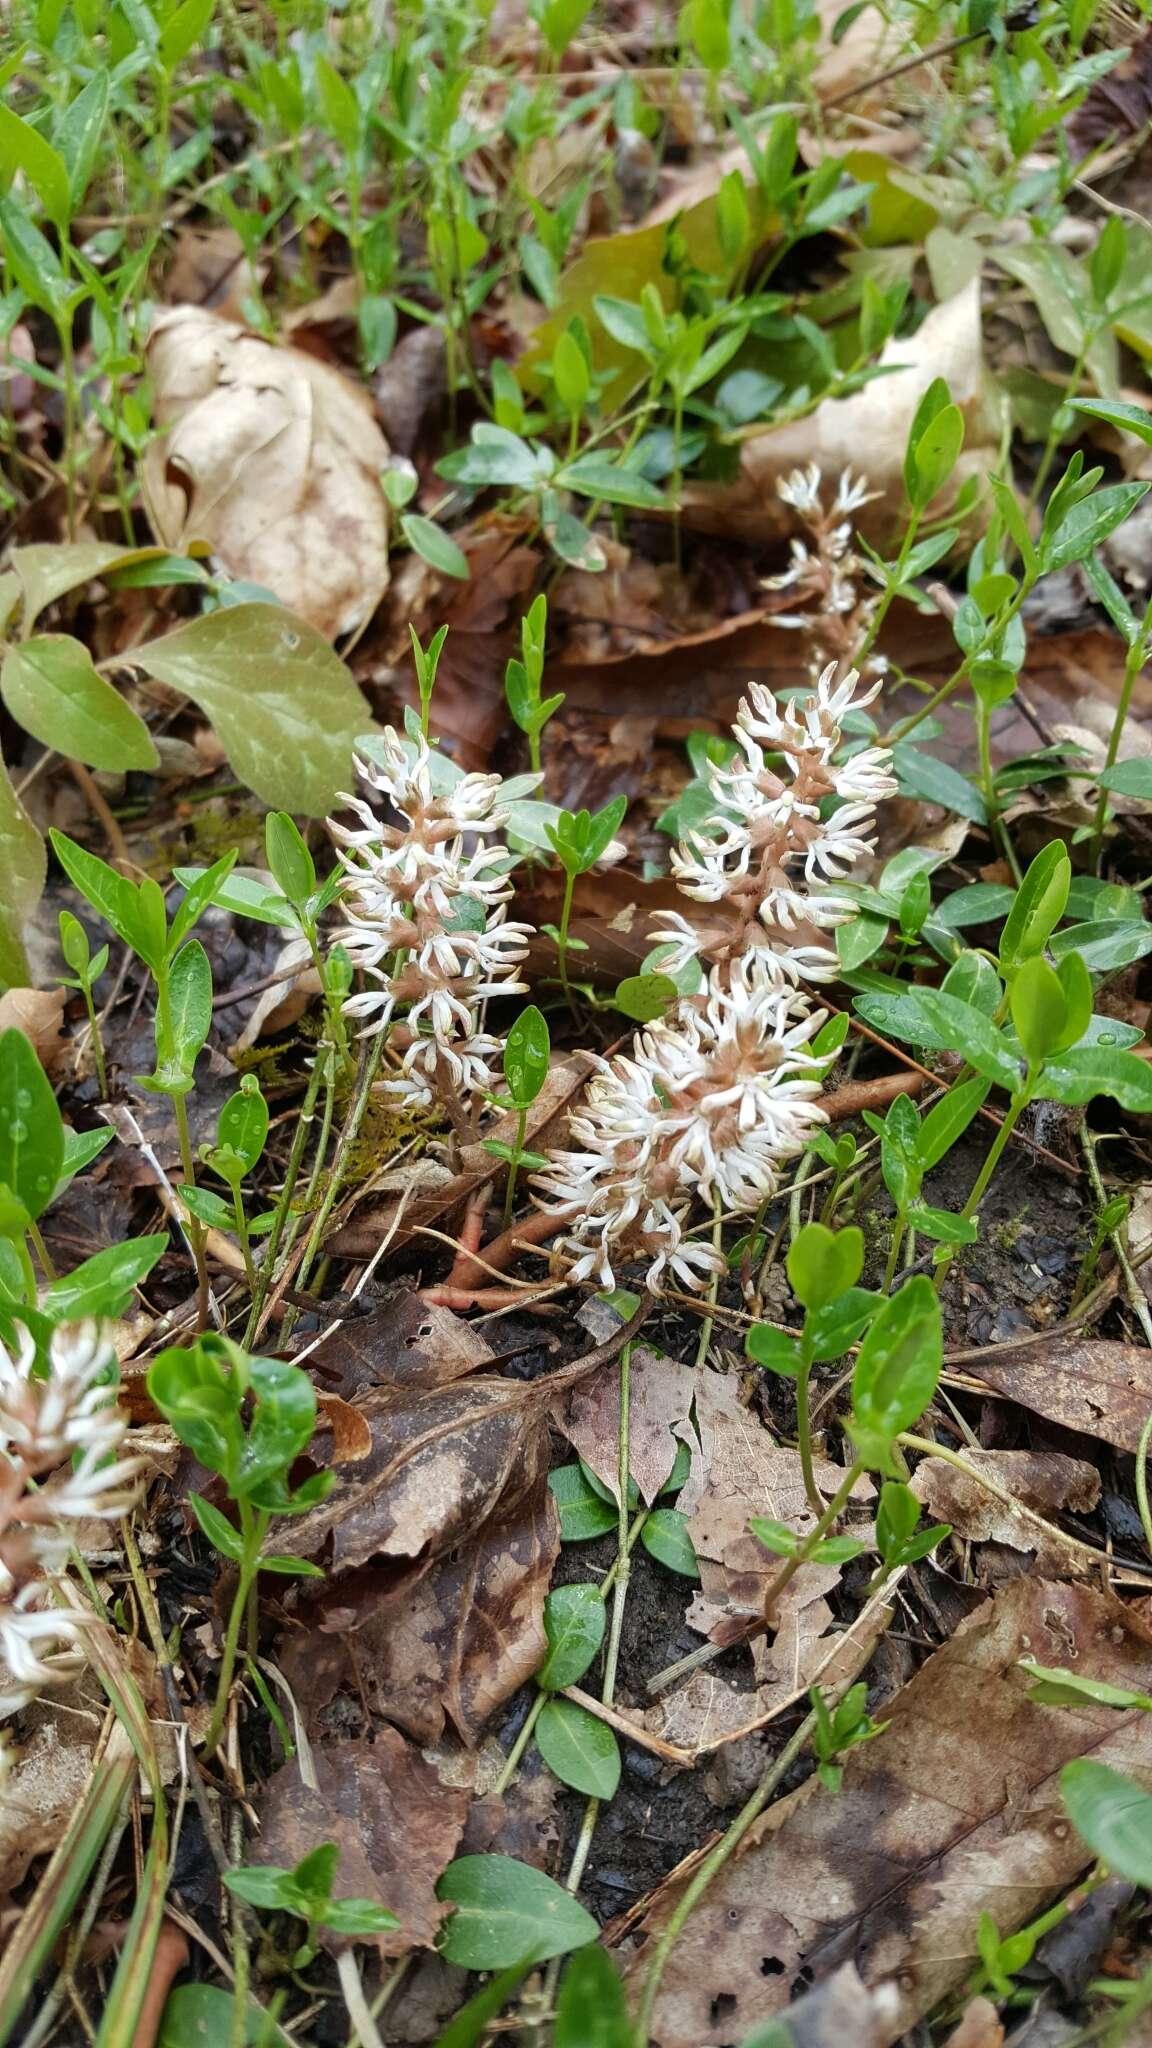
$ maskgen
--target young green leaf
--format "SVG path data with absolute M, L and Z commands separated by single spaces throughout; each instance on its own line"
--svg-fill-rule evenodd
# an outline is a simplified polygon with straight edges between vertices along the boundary
M 863 1266 L 864 1250 L 863 1234 L 856 1226 L 836 1232 L 817 1222 L 802 1227 L 793 1240 L 787 1256 L 787 1274 L 794 1295 L 805 1308 L 812 1309 L 824 1307 L 857 1281 Z
M 79 1321 L 88 1318 L 118 1318 L 124 1315 L 138 1287 L 170 1246 L 167 1233 L 162 1232 L 123 1241 L 85 1259 L 67 1275 L 52 1282 L 44 1295 L 44 1305 L 57 1321 Z
M 310 851 L 293 818 L 284 811 L 271 811 L 265 821 L 265 845 L 268 868 L 287 901 L 298 911 L 302 912 L 316 889 L 317 883 L 315 864 Z
M 546 1691 L 559 1691 L 580 1681 L 595 1658 L 603 1640 L 606 1622 L 604 1601 L 595 1587 L 582 1583 L 555 1589 L 546 1598 L 543 1619 L 549 1649 L 536 1675 L 537 1683 Z
M 688 1579 L 698 1580 L 701 1574 L 689 1531 L 689 1517 L 677 1509 L 657 1507 L 648 1514 L 641 1527 L 640 1540 L 644 1548 L 658 1563 Z
M 444 1927 L 440 1948 L 445 1960 L 471 1970 L 501 1969 L 532 1953 L 539 1960 L 569 1952 L 595 1940 L 599 1931 L 595 1920 L 569 1893 L 541 1871 L 503 1855 L 479 1855 L 460 1858 L 448 1866 L 437 1886 L 437 1896 L 455 1909 Z
M 1042 952 L 1065 911 L 1072 877 L 1071 864 L 1067 849 L 1061 841 L 1053 841 L 1035 857 L 1024 876 L 1011 911 L 1000 934 L 999 959 L 1002 972 L 1011 976 L 1025 960 Z
M 599 1944 L 591 1944 L 577 1951 L 565 1967 L 556 2002 L 552 2048 L 633 2048 L 634 2036 L 622 1981 L 610 1956 Z M 436 2048 L 446 2048 L 446 2044 L 438 2043 Z
M 221 1554 L 232 1561 L 238 1561 L 243 1557 L 244 1547 L 240 1534 L 218 1509 L 201 1496 L 193 1493 L 188 1498 L 201 1531 Z
M 562 1783 L 593 1798 L 612 1799 L 618 1787 L 621 1768 L 619 1748 L 613 1730 L 578 1704 L 565 1698 L 552 1698 L 545 1703 L 536 1725 L 535 1738 L 542 1758 Z
M 148 729 L 115 688 L 98 673 L 87 650 L 70 635 L 41 634 L 7 650 L 0 675 L 0 691 L 10 712 L 21 726 L 44 745 L 95 768 L 115 773 L 156 768 L 159 757 Z
M 554 1468 L 549 1475 L 549 1484 L 558 1508 L 562 1542 L 571 1542 L 592 1540 L 616 1528 L 619 1520 L 615 1507 L 601 1498 L 589 1484 L 579 1463 Z
M 1060 1775 L 1060 1787 L 1066 1809 L 1081 1836 L 1113 1873 L 1145 1888 L 1152 1887 L 1152 1796 L 1131 1778 L 1091 1758 L 1081 1757 L 1065 1765 Z
M 154 918 L 142 914 L 140 890 L 106 863 L 55 829 L 50 829 L 49 836 L 55 854 L 66 874 L 89 903 L 154 972 L 163 964 L 164 940 L 157 946 Z
M 853 1375 L 853 1412 L 850 1431 L 860 1457 L 882 1470 L 888 1466 L 890 1442 L 918 1419 L 936 1391 L 942 1364 L 942 1329 L 940 1305 L 930 1279 L 918 1274 L 884 1304 L 863 1341 Z
M 549 1072 L 550 1056 L 550 1037 L 546 1020 L 537 1006 L 529 1005 L 520 1014 L 509 1029 L 503 1057 L 504 1076 L 512 1102 L 518 1110 L 527 1109 L 538 1097 Z
M 64 1127 L 55 1095 L 31 1044 L 23 1032 L 13 1026 L 0 1033 L 0 1185 L 20 1205 L 27 1218 L 36 1219 L 50 1203 L 61 1174 L 64 1158 Z

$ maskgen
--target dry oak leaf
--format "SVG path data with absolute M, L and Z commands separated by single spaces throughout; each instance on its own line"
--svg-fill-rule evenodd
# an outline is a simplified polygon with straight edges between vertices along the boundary
M 1044 1343 L 1001 1344 L 964 1357 L 963 1372 L 1005 1398 L 1055 1423 L 1135 1453 L 1152 1401 L 1152 1352 L 1145 1347 L 1115 1341 L 1067 1336 Z
M 688 484 L 683 494 L 683 518 L 695 528 L 761 543 L 795 531 L 794 514 L 775 496 L 778 479 L 814 461 L 828 480 L 837 479 L 846 467 L 863 473 L 878 498 L 863 510 L 860 527 L 883 546 L 908 513 L 902 462 L 913 415 L 930 382 L 942 376 L 965 417 L 965 445 L 945 491 L 932 501 L 933 517 L 945 517 L 959 488 L 971 475 L 983 479 L 995 465 L 1000 437 L 1000 407 L 982 363 L 979 279 L 934 308 L 911 338 L 889 341 L 879 361 L 887 373 L 847 398 L 823 400 L 810 416 L 753 434 L 743 441 L 740 476 L 732 484 Z
M 350 1318 L 325 1340 L 318 1363 L 326 1384 L 348 1402 L 371 1388 L 429 1390 L 472 1374 L 493 1358 L 492 1350 L 480 1330 L 448 1310 L 428 1304 L 413 1290 L 403 1288 L 372 1314 Z
M 924 1458 L 913 1477 L 912 1490 L 924 1506 L 927 1521 L 949 1523 L 957 1535 L 976 1542 L 990 1542 L 1033 1553 L 1040 1574 L 1086 1576 L 1092 1569 L 1092 1558 L 1063 1539 L 1059 1527 L 1051 1527 L 1051 1535 L 1031 1517 L 1025 1516 L 943 1459 Z M 1094 1464 L 1055 1452 L 968 1449 L 964 1454 L 966 1463 L 998 1484 L 1035 1515 L 1047 1518 L 1059 1510 L 1090 1514 L 1100 1499 L 1100 1476 Z
M 689 1418 L 699 1377 L 692 1368 L 642 1345 L 633 1350 L 629 1378 L 629 1469 L 646 1506 L 652 1506 L 671 1474 L 681 1441 L 696 1446 Z M 576 1452 L 616 1498 L 619 1484 L 620 1403 L 620 1370 L 614 1363 L 570 1390 L 559 1409 L 556 1421 Z
M 806 1499 L 798 1452 L 778 1444 L 754 1414 L 740 1405 L 737 1378 L 706 1371 L 696 1376 L 696 1420 L 708 1479 L 690 1514 L 689 1531 L 700 1569 L 701 1587 L 687 1614 L 688 1624 L 717 1644 L 735 1643 L 764 1616 L 766 1596 L 780 1569 L 780 1560 L 760 1543 L 747 1526 L 755 1515 L 783 1522 L 803 1537 L 816 1520 Z M 809 1563 L 795 1573 L 778 1608 L 776 1637 L 770 1649 L 760 1637 L 754 1650 L 758 1679 L 797 1689 L 820 1660 L 819 1642 L 833 1616 L 823 1597 L 839 1580 L 839 1567 Z M 823 1459 L 815 1460 L 816 1481 L 830 1498 L 843 1479 L 842 1470 Z M 875 1489 L 863 1476 L 853 1490 L 853 1500 L 867 1501 Z M 691 1479 L 687 1499 L 679 1497 L 682 1510 L 692 1501 Z
M 1152 1632 L 1116 1600 L 1080 1585 L 1053 1584 L 1029 1575 L 981 1605 L 884 1710 L 885 1734 L 849 1757 L 841 1790 L 830 1794 L 815 1777 L 764 1814 L 689 1920 L 668 1963 L 651 2037 L 659 2048 L 722 2048 L 785 2006 L 802 1972 L 820 1983 L 851 1959 L 869 1989 L 895 1989 L 895 2014 L 878 2037 L 885 2048 L 969 1975 L 977 1959 L 976 1926 L 983 1907 L 993 1910 L 1002 1935 L 1014 1931 L 1068 1889 L 1092 1857 L 1063 1812 L 1058 1781 L 1063 1763 L 1085 1753 L 1152 1783 L 1152 1727 L 1147 1716 L 1099 1709 L 1051 1709 L 1031 1703 L 1022 1659 L 1075 1668 L 1080 1676 L 1145 1691 L 1152 1679 Z M 658 1894 L 642 1931 L 657 1933 L 684 1882 L 674 1873 Z
M 262 584 L 330 638 L 354 630 L 371 615 L 389 582 L 387 506 L 377 479 L 390 451 L 373 417 L 369 399 L 333 368 L 298 349 L 273 345 L 241 325 L 198 307 L 182 306 L 158 314 L 146 349 L 159 435 L 144 456 L 143 480 L 150 521 L 163 544 L 177 549 L 193 539 L 206 541 L 234 576 Z
M 253 1861 L 291 1868 L 321 1842 L 336 1842 L 341 1852 L 334 1888 L 336 1897 L 369 1897 L 395 1914 L 401 1926 L 389 1934 L 358 1938 L 378 1942 L 381 1955 L 399 1955 L 414 1946 L 432 1947 L 446 1910 L 435 1897 L 435 1884 L 455 1853 L 471 1798 L 466 1788 L 444 1786 L 431 1765 L 393 1728 L 381 1728 L 373 1741 L 346 1741 L 313 1749 L 310 1760 L 316 1785 L 306 1784 L 298 1757 L 280 1769 L 264 1787 L 260 1802 L 261 1832 L 252 1849 Z M 333 1948 L 347 1946 L 342 1938 L 321 1936 Z
M 290 1524 L 295 1554 L 312 1557 L 330 1543 L 331 1568 L 339 1572 L 365 1565 L 373 1556 L 426 1564 L 466 1543 L 499 1506 L 504 1514 L 531 1491 L 548 1456 L 547 1428 L 538 1390 L 492 1376 L 426 1390 L 368 1392 L 356 1405 L 371 1434 L 371 1450 L 340 1473 L 336 1487 L 324 1503 Z M 287 1543 L 289 1524 L 281 1531 Z

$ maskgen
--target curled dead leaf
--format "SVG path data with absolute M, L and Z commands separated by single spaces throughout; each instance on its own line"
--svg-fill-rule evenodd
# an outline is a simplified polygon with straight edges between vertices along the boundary
M 957 1534 L 969 1540 L 1000 1544 L 1035 1556 L 1037 1570 L 1047 1575 L 1085 1576 L 1094 1568 L 1088 1551 L 1069 1542 L 1059 1528 L 1046 1519 L 1059 1510 L 1089 1514 L 1100 1500 L 1100 1476 L 1094 1465 L 1056 1452 L 967 1450 L 966 1463 L 1017 1499 L 1019 1507 L 998 1498 L 943 1459 L 924 1458 L 912 1479 L 912 1490 L 923 1504 L 928 1521 L 949 1523 Z
M 845 399 L 825 399 L 809 417 L 750 435 L 743 443 L 740 475 L 732 485 L 690 484 L 683 494 L 683 519 L 696 528 L 761 542 L 793 531 L 792 513 L 776 498 L 775 483 L 796 468 L 815 461 L 826 477 L 837 478 L 846 467 L 863 474 L 878 497 L 861 513 L 861 528 L 882 545 L 908 513 L 902 466 L 909 428 L 918 403 L 935 377 L 943 377 L 965 417 L 965 445 L 945 491 L 933 502 L 933 517 L 944 517 L 960 486 L 970 477 L 984 478 L 995 465 L 1001 434 L 1000 410 L 984 368 L 981 341 L 980 284 L 975 278 L 964 290 L 932 309 L 913 337 L 888 343 L 879 361 L 888 372 Z
M 144 457 L 143 478 L 151 523 L 166 546 L 180 547 L 193 538 L 208 541 L 233 575 L 264 585 L 330 638 L 353 630 L 370 616 L 388 584 L 387 506 L 377 480 L 389 453 L 366 398 L 331 367 L 298 349 L 277 347 L 240 325 L 199 307 L 180 306 L 158 314 L 147 348 L 158 426 L 163 429 Z

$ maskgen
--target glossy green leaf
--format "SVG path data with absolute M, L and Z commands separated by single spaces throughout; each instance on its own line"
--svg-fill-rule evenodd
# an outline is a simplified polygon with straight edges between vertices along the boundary
M 468 580 L 472 574 L 467 556 L 454 539 L 433 520 L 418 514 L 404 513 L 400 519 L 400 527 L 404 538 L 416 554 L 438 572 L 460 580 Z
M 598 1653 L 604 1637 L 606 1620 L 604 1602 L 595 1586 L 575 1584 L 554 1589 L 546 1598 L 544 1610 L 544 1626 L 548 1647 L 545 1658 L 536 1675 L 538 1684 L 548 1691 L 559 1691 L 578 1682 L 584 1676 Z
M 501 1855 L 463 1857 L 450 1864 L 437 1885 L 437 1897 L 455 1908 L 442 1933 L 440 1948 L 447 1961 L 472 1970 L 501 1969 L 519 1961 L 530 1952 L 540 1959 L 567 1953 L 597 1939 L 597 1922 L 569 1893 L 539 1870 Z
M 597 1943 L 578 1949 L 564 1969 L 556 2001 L 552 2048 L 633 2048 L 634 2034 L 621 1977 L 609 1954 Z
M 0 896 L 0 986 L 28 986 L 31 976 L 24 948 L 23 932 L 42 894 L 47 873 L 47 857 L 44 843 L 16 794 L 4 762 L 0 758 L 0 870 L 4 878 Z
M 11 1027 L 0 1034 L 0 1187 L 6 1188 L 35 1220 L 52 1200 L 64 1161 L 64 1128 L 55 1095 L 29 1039 L 19 1030 Z
M 235 1214 L 232 1204 L 210 1189 L 197 1186 L 181 1185 L 177 1191 L 185 1207 L 192 1216 L 209 1227 L 226 1231 L 235 1230 L 236 1224 Z
M 28 632 L 40 613 L 57 599 L 83 584 L 112 571 L 162 557 L 167 551 L 157 546 L 132 547 L 100 542 L 77 542 L 68 544 L 37 543 L 14 550 L 9 560 L 19 579 L 23 595 L 23 631 Z
M 63 158 L 43 134 L 0 101 L 0 161 L 6 170 L 17 168 L 37 194 L 50 220 L 63 231 L 71 214 L 71 191 L 67 167 Z
M 919 1158 L 925 1170 L 930 1170 L 941 1162 L 978 1113 L 988 1094 L 990 1084 L 981 1076 L 953 1087 L 920 1121 L 917 1145 Z
M 162 966 L 166 934 L 159 936 L 151 917 L 144 914 L 140 889 L 108 864 L 53 828 L 49 835 L 54 852 L 65 872 L 84 897 L 119 937 L 134 949 L 153 971 Z
M 321 633 L 279 605 L 247 603 L 201 616 L 134 651 L 134 659 L 150 673 L 192 699 L 208 713 L 238 776 L 264 801 L 285 811 L 323 817 L 334 805 L 338 792 L 349 785 L 355 738 L 367 725 L 365 702 L 345 665 Z
M 1028 1692 L 1029 1699 L 1039 1704 L 1078 1706 L 1103 1705 L 1124 1710 L 1137 1708 L 1152 1713 L 1152 1696 L 1082 1677 L 1070 1671 L 1022 1661 L 1019 1668 L 1034 1681 Z
M 237 853 L 234 848 L 207 869 L 201 871 L 186 886 L 185 896 L 174 914 L 168 938 L 168 952 L 174 953 L 208 907 L 218 900 L 219 893 L 225 886 L 236 861 Z
M 66 633 L 37 636 L 7 650 L 0 676 L 0 688 L 9 712 L 40 743 L 99 770 L 115 772 L 156 768 L 159 758 L 147 727 L 116 690 L 97 671 L 86 648 Z
M 504 1078 L 512 1101 L 518 1109 L 526 1109 L 537 1099 L 548 1075 L 550 1062 L 550 1038 L 547 1022 L 536 1005 L 528 1005 L 514 1021 L 508 1032 L 503 1057 Z
M 618 1788 L 621 1766 L 619 1747 L 613 1730 L 578 1704 L 565 1698 L 551 1698 L 546 1702 L 536 1723 L 535 1739 L 543 1760 L 563 1784 L 592 1798 L 611 1799 Z
M 1150 488 L 1146 481 L 1103 486 L 1072 506 L 1060 520 L 1054 532 L 1042 540 L 1040 554 L 1042 568 L 1047 573 L 1083 560 L 1126 520 Z
M 1081 1836 L 1114 1874 L 1145 1888 L 1152 1887 L 1152 1795 L 1131 1778 L 1091 1758 L 1081 1757 L 1065 1765 L 1060 1775 L 1060 1788 L 1066 1809 Z
M 1020 1080 L 1019 1066 L 1007 1042 L 980 1010 L 941 991 L 914 989 L 898 995 L 869 995 L 856 998 L 855 1008 L 865 1021 L 882 1034 L 932 1049 L 960 1051 L 983 1077 L 1014 1091 Z
M 882 1299 L 880 1295 L 870 1290 L 853 1286 L 846 1289 L 834 1299 L 809 1313 L 805 1326 L 806 1339 L 813 1361 L 826 1362 L 840 1358 L 855 1343 L 874 1315 Z
M 83 1261 L 67 1275 L 52 1282 L 46 1291 L 44 1305 L 58 1321 L 78 1321 L 87 1318 L 122 1318 L 130 1304 L 136 1290 L 170 1246 L 167 1234 L 160 1232 L 115 1244 Z
M 934 1242 L 961 1245 L 975 1243 L 978 1238 L 978 1226 L 974 1220 L 965 1219 L 958 1214 L 928 1205 L 917 1205 L 908 1210 L 907 1219 L 910 1228 Z
M 787 1274 L 793 1292 L 799 1302 L 808 1309 L 823 1307 L 846 1289 L 855 1285 L 863 1266 L 864 1250 L 863 1234 L 856 1226 L 835 1232 L 820 1223 L 808 1223 L 793 1238 L 787 1257 Z
M 1072 953 L 1079 954 L 1088 970 L 1098 974 L 1112 973 L 1147 955 L 1152 949 L 1152 925 L 1142 918 L 1122 921 L 1113 918 L 1069 926 L 1053 935 L 1049 947 L 1055 959 L 1060 960 Z
M 265 844 L 268 867 L 284 897 L 300 912 L 304 909 L 317 886 L 315 863 L 307 844 L 291 816 L 283 811 L 271 811 L 265 821 Z
M 796 1377 L 800 1369 L 801 1357 L 797 1336 L 766 1324 L 754 1324 L 746 1334 L 745 1346 L 747 1354 L 754 1362 L 767 1370 L 785 1377 Z
M 244 1545 L 239 1533 L 220 1511 L 204 1498 L 194 1493 L 187 1498 L 202 1532 L 219 1552 L 228 1559 L 238 1562 L 244 1554 Z
M 698 1580 L 700 1576 L 699 1567 L 689 1531 L 689 1517 L 677 1509 L 656 1507 L 646 1518 L 641 1527 L 640 1540 L 645 1550 L 660 1564 L 686 1578 Z
M 999 957 L 1002 969 L 1011 973 L 1028 958 L 1042 952 L 1064 913 L 1072 878 L 1070 857 L 1062 841 L 1053 841 L 1034 858 L 1024 877 L 1001 934 Z
M 1058 1054 L 1045 1063 L 1040 1092 L 1047 1098 L 1074 1105 L 1086 1104 L 1099 1095 L 1108 1095 L 1132 1113 L 1152 1114 L 1152 1066 L 1134 1053 L 1097 1044 L 1077 1047 Z
M 917 1420 L 935 1393 L 942 1365 L 942 1330 L 940 1306 L 930 1279 L 918 1274 L 883 1305 L 863 1341 L 854 1368 L 852 1436 L 860 1455 L 869 1463 L 885 1463 L 876 1453 Z
M 592 1540 L 618 1527 L 619 1518 L 615 1507 L 602 1499 L 589 1484 L 579 1463 L 553 1468 L 549 1475 L 549 1483 L 559 1511 L 562 1541 L 569 1542 Z
M 245 1173 L 250 1172 L 263 1154 L 269 1127 L 269 1110 L 254 1076 L 246 1076 L 241 1088 L 226 1101 L 220 1113 L 217 1130 L 218 1146 L 233 1154 Z
M 618 983 L 613 998 L 613 1006 L 635 1022 L 646 1025 L 664 1015 L 679 993 L 676 983 L 667 975 L 656 972 L 649 972 L 627 977 Z

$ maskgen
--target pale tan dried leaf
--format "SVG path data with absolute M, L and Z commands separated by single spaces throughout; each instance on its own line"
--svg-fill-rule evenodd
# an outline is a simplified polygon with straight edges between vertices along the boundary
M 699 1377 L 690 1367 L 643 1346 L 636 1346 L 631 1359 L 629 1406 L 629 1469 L 644 1502 L 651 1507 L 670 1475 L 681 1441 L 695 1443 L 689 1419 Z M 570 1391 L 558 1414 L 558 1424 L 577 1453 L 618 1499 L 620 1422 L 620 1370 L 614 1363 Z
M 251 1049 L 265 1031 L 273 1033 L 290 1029 L 321 990 L 319 975 L 311 962 L 311 955 L 306 941 L 298 936 L 286 940 L 275 961 L 273 971 L 282 978 L 261 992 L 236 1042 L 236 1050 Z
M 743 441 L 740 476 L 733 484 L 691 484 L 684 493 L 683 519 L 698 529 L 755 541 L 773 539 L 795 530 L 794 514 L 775 496 L 778 479 L 814 461 L 830 481 L 849 468 L 864 475 L 878 498 L 863 510 L 859 524 L 882 545 L 908 514 L 902 471 L 908 431 L 918 403 L 935 377 L 943 377 L 965 417 L 965 445 L 949 483 L 933 503 L 933 516 L 944 519 L 960 485 L 972 475 L 983 479 L 996 462 L 1000 433 L 999 403 L 993 394 L 983 365 L 979 280 L 975 280 L 963 291 L 932 310 L 912 338 L 889 342 L 879 360 L 890 372 L 845 399 L 825 399 L 809 417 L 755 434 Z
M 47 1073 L 52 1074 L 58 1066 L 67 1044 L 61 1033 L 66 992 L 62 989 L 43 990 L 13 986 L 0 995 L 0 1031 L 16 1027 L 28 1038 Z
M 1134 1452 L 1152 1402 L 1152 1351 L 1139 1345 L 1066 1335 L 1041 1344 L 1001 1344 L 964 1357 L 963 1372 L 1006 1398 L 1060 1425 Z
M 330 1462 L 336 1466 L 357 1462 L 368 1456 L 372 1449 L 372 1435 L 366 1419 L 361 1411 L 337 1395 L 317 1390 L 318 1429 L 328 1428 L 332 1443 Z
M 73 1685 L 36 1700 L 21 1714 L 19 1745 L 7 1744 L 11 1760 L 0 1784 L 0 1890 L 4 1894 L 20 1885 L 32 1861 L 55 1848 L 87 1787 L 102 1723 L 97 1702 Z
M 1090 1555 L 1063 1539 L 1061 1530 L 1047 1519 L 1062 1509 L 1080 1514 L 1092 1512 L 1100 1498 L 1100 1477 L 1095 1465 L 1055 1452 L 968 1449 L 964 1454 L 967 1463 L 1034 1512 L 1026 1516 L 942 1459 L 924 1458 L 910 1482 L 930 1521 L 947 1522 L 960 1537 L 979 1542 L 992 1542 L 1034 1554 L 1037 1570 L 1043 1574 L 1085 1576 L 1094 1569 Z M 1036 1520 L 1037 1516 L 1046 1518 L 1045 1526 Z
M 234 576 L 263 584 L 330 638 L 353 630 L 370 616 L 388 583 L 387 507 L 377 479 L 389 453 L 366 398 L 331 367 L 298 349 L 275 347 L 240 324 L 187 305 L 158 314 L 147 348 L 157 424 L 162 430 L 144 456 L 143 477 L 150 518 L 159 537 L 172 548 L 194 538 L 208 541 Z
M 895 2015 L 879 2037 L 885 2048 L 972 1973 L 980 1910 L 993 1910 L 1002 1935 L 1014 1931 L 1069 1888 L 1092 1855 L 1063 1813 L 1059 1771 L 1068 1759 L 1087 1753 L 1152 1784 L 1152 1727 L 1147 1716 L 1100 1709 L 1048 1709 L 1030 1702 L 1021 1658 L 1075 1668 L 1079 1675 L 1145 1691 L 1152 1676 L 1152 1632 L 1117 1601 L 1088 1588 L 1028 1576 L 982 1605 L 884 1709 L 885 1734 L 849 1755 L 840 1792 L 830 1793 L 815 1776 L 764 1814 L 688 1922 L 669 1961 L 651 2037 L 659 2048 L 721 2048 L 784 2008 L 801 1972 L 824 1981 L 849 1954 L 869 1989 L 892 1988 L 899 1993 Z M 661 1889 L 642 1931 L 657 1932 L 684 1882 L 674 1874 Z
M 1005 2036 L 996 2008 L 989 1999 L 979 1995 L 971 2000 L 957 2028 L 948 2038 L 944 2048 L 1002 2048 Z

